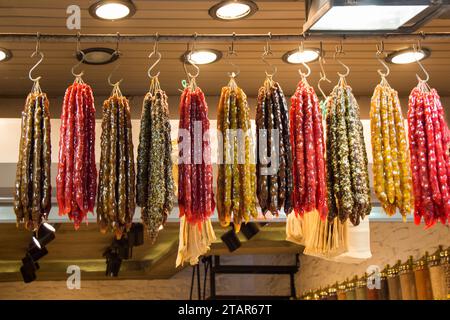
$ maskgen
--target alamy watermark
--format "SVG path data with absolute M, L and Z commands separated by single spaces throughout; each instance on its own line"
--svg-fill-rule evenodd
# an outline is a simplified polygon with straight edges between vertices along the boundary
M 69 274 L 68 279 L 67 277 L 66 285 L 69 290 L 72 290 L 77 289 L 77 290 L 81 289 L 81 270 L 79 266 L 75 265 L 69 265 L 67 268 L 66 273 Z
M 80 30 L 81 28 L 81 10 L 79 6 L 77 5 L 71 5 L 67 7 L 66 12 L 68 16 L 66 20 L 66 25 L 67 29 L 72 30 Z
M 366 273 L 368 274 L 367 281 L 367 288 L 371 290 L 376 289 L 381 289 L 381 270 L 379 266 L 375 265 L 371 265 L 367 268 Z
M 258 147 L 256 153 L 255 140 L 252 130 L 234 129 L 228 129 L 224 132 L 212 129 L 203 131 L 201 121 L 193 122 L 192 130 L 181 128 L 178 131 L 178 164 L 210 164 L 214 163 L 221 164 L 256 164 L 258 159 L 261 175 L 272 175 L 277 173 L 279 167 L 280 145 L 280 134 L 278 129 L 266 130 L 268 129 L 259 129 L 257 137 Z M 212 132 L 217 138 L 217 154 L 215 159 L 211 159 L 211 146 L 206 143 L 211 140 Z M 203 147 L 208 145 L 208 149 Z

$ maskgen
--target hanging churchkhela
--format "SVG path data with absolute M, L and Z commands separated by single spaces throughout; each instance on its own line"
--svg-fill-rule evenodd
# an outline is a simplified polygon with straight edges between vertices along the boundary
M 249 115 L 249 108 L 246 96 L 242 89 L 238 87 L 232 76 L 229 84 L 222 88 L 218 108 L 218 119 L 217 124 L 218 132 L 221 136 L 223 140 L 223 148 L 222 157 L 219 161 L 217 188 L 217 206 L 219 218 L 222 226 L 228 226 L 232 221 L 236 232 L 240 231 L 240 226 L 243 221 L 248 222 L 251 216 L 255 218 L 257 215 L 255 193 L 256 184 L 255 177 L 255 170 L 253 148 Z
M 371 122 L 371 136 L 373 159 L 374 190 L 385 212 L 390 216 L 395 214 L 397 207 L 400 212 L 404 220 L 411 211 L 412 197 L 412 186 L 409 156 L 408 145 L 400 103 L 397 92 L 391 88 L 384 76 L 382 76 L 382 80 L 377 86 L 372 97 L 371 102 L 370 118 Z
M 340 255 L 348 250 L 347 237 L 347 223 L 341 223 L 337 217 L 331 219 L 323 219 L 324 215 L 321 216 L 319 212 L 302 215 L 289 215 L 287 219 L 286 226 L 287 240 L 296 243 L 298 243 L 305 246 L 304 254 L 329 258 Z M 320 79 L 317 86 L 324 99 L 319 104 L 320 114 L 326 118 L 326 107 L 330 98 L 325 94 L 320 85 L 322 81 L 330 81 L 327 77 L 323 65 L 325 61 L 322 55 L 318 58 L 321 70 L 320 75 Z M 302 76 L 302 81 L 306 82 L 306 78 L 309 74 L 311 69 L 305 64 L 303 65 L 308 68 L 308 74 L 304 74 L 299 71 Z M 298 98 L 304 96 L 297 93 L 297 99 L 294 99 L 294 107 L 300 102 Z
M 136 202 L 141 208 L 141 216 L 153 243 L 156 239 L 159 231 L 165 222 L 173 207 L 173 197 L 174 190 L 172 168 L 172 161 L 171 157 L 172 149 L 170 132 L 171 128 L 169 120 L 169 110 L 166 93 L 161 88 L 157 77 L 152 77 L 150 88 L 144 99 L 141 120 L 137 162 Z
M 75 229 L 78 229 L 83 220 L 86 219 L 88 211 L 93 212 L 96 198 L 97 180 L 97 172 L 95 160 L 95 112 L 94 99 L 91 87 L 83 82 L 79 74 L 72 85 L 67 88 L 63 102 L 61 117 L 60 137 L 58 161 L 58 171 L 56 179 L 57 195 L 57 199 L 60 215 L 68 214 L 69 218 L 74 221 Z
M 327 215 L 328 210 L 327 197 L 326 174 L 325 159 L 324 155 L 325 149 L 323 134 L 322 115 L 317 96 L 313 88 L 308 83 L 305 76 L 303 74 L 302 79 L 299 83 L 295 93 L 291 98 L 290 119 L 290 134 L 292 149 L 293 173 L 294 188 L 293 189 L 293 204 L 294 210 L 297 215 L 317 211 L 323 220 Z
M 363 133 L 363 128 L 360 118 L 359 107 L 350 87 L 346 82 L 344 76 L 341 76 L 338 84 L 332 91 L 327 108 L 327 172 L 328 194 L 328 218 L 331 222 L 337 215 L 342 223 L 349 218 L 353 225 L 358 225 L 363 218 L 370 213 L 371 209 L 368 169 L 368 162 Z
M 292 198 L 293 190 L 292 155 L 289 128 L 289 119 L 288 108 L 284 94 L 279 84 L 273 81 L 272 77 L 268 76 L 265 81 L 263 86 L 259 89 L 258 93 L 256 115 L 256 127 L 257 139 L 256 158 L 257 196 L 263 215 L 269 210 L 273 215 L 278 216 L 278 212 L 283 208 L 285 213 L 289 214 L 293 208 Z
M 418 85 L 411 92 L 409 98 L 408 123 L 410 147 L 411 167 L 413 180 L 414 202 L 414 219 L 416 224 L 420 224 L 423 216 L 427 228 L 431 227 L 439 220 L 445 225 L 450 211 L 450 198 L 449 194 L 450 176 L 450 157 L 449 153 L 450 133 L 445 120 L 444 110 L 441 103 L 440 98 L 436 90 L 429 87 L 426 81 L 420 80 Z
M 101 231 L 105 233 L 108 229 L 113 231 L 118 239 L 130 228 L 135 209 L 135 174 L 130 111 L 128 99 L 120 93 L 119 82 L 115 85 L 111 95 L 103 104 L 103 112 L 101 142 L 101 152 L 99 176 L 97 207 L 97 219 Z
M 38 228 L 43 219 L 47 219 L 49 213 L 51 208 L 51 181 L 50 177 L 51 159 L 50 123 L 49 102 L 46 94 L 42 92 L 39 83 L 39 79 L 35 79 L 32 90 L 27 97 L 22 115 L 21 133 L 19 149 L 19 157 L 16 174 L 14 201 L 14 210 L 17 218 L 17 222 L 23 222 L 27 230 L 34 230 Z
M 191 77 L 189 85 L 183 91 L 180 101 L 180 113 L 178 147 L 179 154 L 178 173 L 178 202 L 180 213 L 180 229 L 179 246 L 176 266 L 182 265 L 187 261 L 192 265 L 197 264 L 199 257 L 209 251 L 210 245 L 216 238 L 210 219 L 215 209 L 215 204 L 213 190 L 213 181 L 209 129 L 208 108 L 204 94 L 195 82 L 195 77 Z
M 326 116 L 326 105 L 330 99 L 325 95 L 320 87 L 320 82 L 327 79 L 320 60 L 322 72 L 318 87 L 326 99 L 319 103 L 313 88 L 308 83 L 306 79 L 308 75 L 301 72 L 302 78 L 294 95 L 291 99 L 290 117 L 292 132 L 291 138 L 293 142 L 293 156 L 295 167 L 294 175 L 297 186 L 294 201 L 297 200 L 296 214 L 288 216 L 286 226 L 287 240 L 305 246 L 304 253 L 308 255 L 330 258 L 337 256 L 347 251 L 347 223 L 341 223 L 337 218 L 326 220 L 327 210 L 326 183 L 326 170 L 324 156 L 324 143 L 322 123 L 322 116 Z M 300 179 L 308 181 L 305 176 L 306 164 L 302 164 L 307 161 L 305 143 L 315 141 L 315 156 L 316 164 L 320 163 L 321 169 L 317 171 L 317 179 L 320 174 L 320 182 L 315 186 L 317 191 L 316 197 L 320 195 L 321 199 L 318 207 L 308 214 L 301 214 L 307 211 L 300 201 L 300 194 L 305 192 L 298 183 Z M 312 120 L 314 124 L 312 130 L 308 129 L 311 125 Z M 305 134 L 314 135 L 308 138 Z M 310 182 L 315 181 L 310 178 Z

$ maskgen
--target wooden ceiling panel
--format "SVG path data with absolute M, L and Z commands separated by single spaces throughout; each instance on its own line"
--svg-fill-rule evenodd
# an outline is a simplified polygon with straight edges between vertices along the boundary
M 191 1 L 171 0 L 167 1 L 135 0 L 137 11 L 133 18 L 114 22 L 95 19 L 89 15 L 88 8 L 94 1 L 83 0 L 79 1 L 66 0 L 52 1 L 48 0 L 34 1 L 30 0 L 12 1 L 0 0 L 0 32 L 76 33 L 66 29 L 66 8 L 75 2 L 82 10 L 81 33 L 110 33 L 135 34 L 168 33 L 173 34 L 214 33 L 301 33 L 305 15 L 304 1 L 287 0 L 281 1 L 257 1 L 260 10 L 250 18 L 232 22 L 225 22 L 212 19 L 207 10 L 218 1 Z M 77 62 L 74 57 L 75 43 L 42 43 L 41 47 L 47 58 L 37 70 L 43 77 L 41 85 L 51 96 L 60 96 L 73 79 L 69 69 Z M 0 42 L 0 47 L 5 47 L 13 51 L 13 59 L 0 64 L 0 96 L 25 96 L 31 86 L 28 76 L 28 70 L 35 60 L 30 58 L 36 44 L 21 42 Z M 349 81 L 357 95 L 370 95 L 379 79 L 376 70 L 381 67 L 375 58 L 375 43 L 344 42 L 344 49 L 346 53 L 342 60 L 350 66 L 352 72 Z M 148 82 L 146 70 L 150 63 L 147 57 L 152 49 L 152 44 L 124 43 L 119 46 L 123 55 L 119 60 L 121 65 L 114 78 L 124 78 L 123 91 L 129 95 L 141 95 L 147 90 Z M 242 70 L 237 82 L 247 91 L 249 96 L 254 96 L 264 79 L 264 66 L 260 59 L 264 43 L 235 43 L 238 57 L 233 60 Z M 186 50 L 186 44 L 162 43 L 158 46 L 164 57 L 159 66 L 162 85 L 170 95 L 179 95 L 180 81 L 185 77 L 180 58 L 181 54 Z M 427 41 L 422 44 L 432 50 L 432 57 L 424 62 L 431 75 L 431 83 L 443 95 L 450 95 L 450 89 L 447 85 L 450 68 L 450 42 Z M 290 95 L 299 79 L 296 66 L 286 64 L 281 59 L 284 53 L 297 48 L 297 43 L 272 43 L 273 61 L 278 67 L 276 78 Z M 225 58 L 214 64 L 202 66 L 199 83 L 208 95 L 217 95 L 222 85 L 226 83 L 229 66 Z M 389 81 L 403 95 L 407 95 L 415 83 L 415 74 L 419 69 L 416 64 L 402 66 L 392 66 Z M 106 78 L 114 65 L 100 66 L 82 66 L 86 73 L 85 80 L 90 82 L 99 96 L 108 95 L 110 91 Z M 327 42 L 323 44 L 327 59 L 326 68 L 330 78 L 336 81 L 336 72 L 342 69 L 331 57 L 336 43 Z M 435 19 L 422 29 L 427 32 L 441 32 L 450 30 L 450 20 Z M 196 48 L 212 48 L 222 51 L 225 56 L 229 43 L 199 43 Z M 385 48 L 387 52 L 412 46 L 413 42 L 385 42 Z M 317 83 L 319 67 L 315 61 L 311 66 L 313 73 L 309 81 L 313 84 Z M 82 48 L 101 46 L 114 48 L 114 44 L 82 43 Z M 304 46 L 319 47 L 317 42 L 308 43 Z

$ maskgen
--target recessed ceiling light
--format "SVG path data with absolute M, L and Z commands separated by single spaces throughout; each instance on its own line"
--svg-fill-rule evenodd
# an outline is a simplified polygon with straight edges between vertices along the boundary
M 131 0 L 102 0 L 97 2 L 90 6 L 89 11 L 93 17 L 105 20 L 118 20 L 130 17 L 135 14 L 136 8 Z
M 114 52 L 116 51 L 110 48 L 99 47 L 97 48 L 89 48 L 80 50 L 85 54 L 83 63 L 93 65 L 102 65 L 106 64 L 111 63 L 118 59 L 119 55 Z M 82 59 L 82 54 L 78 52 L 77 58 L 80 62 Z
M 187 52 L 182 55 L 181 59 L 184 61 L 188 62 L 192 62 L 199 65 L 208 64 L 218 61 L 222 57 L 222 53 L 220 51 L 212 49 L 201 49 L 190 52 Z
M 292 64 L 299 64 L 303 62 L 306 63 L 312 62 L 318 59 L 320 54 L 320 50 L 315 48 L 304 48 L 303 52 L 297 49 L 298 50 L 293 50 L 288 52 L 283 55 L 282 59 L 286 62 Z
M 389 0 L 351 1 L 343 0 L 311 0 L 306 2 L 306 10 L 307 20 L 303 27 L 303 32 L 348 32 L 371 33 L 375 32 L 382 33 L 387 31 L 394 32 L 412 32 L 441 12 L 445 9 L 441 2 L 426 0 L 407 1 Z
M 227 21 L 234 20 L 242 19 L 250 16 L 254 14 L 258 9 L 258 7 L 255 2 L 246 0 L 229 0 L 225 1 L 222 1 L 210 8 L 209 13 L 213 18 Z
M 10 59 L 11 59 L 12 55 L 11 51 L 7 49 L 3 48 L 0 48 L 0 62 L 6 61 Z
M 427 58 L 430 56 L 431 52 L 428 48 L 423 48 L 419 50 L 415 50 L 412 48 L 409 48 L 401 50 L 390 53 L 386 58 L 386 61 L 390 63 L 397 64 L 407 64 L 422 60 Z

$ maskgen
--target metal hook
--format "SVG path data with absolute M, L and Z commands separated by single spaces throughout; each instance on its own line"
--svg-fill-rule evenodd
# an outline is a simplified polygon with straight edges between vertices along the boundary
M 381 69 L 378 69 L 377 71 L 379 75 L 383 78 L 385 78 L 390 75 L 390 70 L 389 66 L 379 57 L 384 53 L 384 43 L 382 40 L 379 46 L 378 43 L 376 46 L 377 50 L 376 57 L 378 61 L 382 64 L 386 71 L 384 74 Z
M 272 56 L 273 52 L 272 54 L 271 46 L 269 41 L 271 40 L 271 34 L 269 31 L 268 35 L 268 39 L 264 48 L 264 51 L 261 57 L 262 61 L 268 66 L 273 69 L 273 72 L 272 73 L 268 73 L 266 69 L 265 72 L 265 73 L 267 77 L 273 77 L 277 72 L 277 67 L 266 60 L 266 57 L 271 56 Z
M 341 41 L 340 45 L 338 45 L 336 46 L 336 50 L 334 54 L 334 60 L 336 61 L 346 69 L 346 73 L 344 74 L 337 72 L 338 75 L 342 78 L 343 78 L 347 77 L 350 73 L 350 68 L 339 59 L 337 59 L 337 56 L 340 54 L 344 55 L 345 53 L 343 50 L 343 46 Z
M 429 74 L 421 62 L 416 58 L 416 63 L 419 65 L 426 77 L 425 80 L 421 79 L 417 73 L 416 76 L 419 82 L 423 82 L 426 83 L 428 82 L 430 78 Z M 420 44 L 420 39 L 418 42 L 418 49 L 417 49 L 416 45 L 413 45 L 414 52 L 416 53 L 418 51 L 419 48 L 419 51 L 421 47 Z
M 119 62 L 114 68 L 111 73 L 110 73 L 108 77 L 108 81 L 109 85 L 114 87 L 115 86 L 119 84 L 123 81 L 123 78 L 118 81 L 114 83 L 111 80 L 113 73 L 117 71 L 117 70 L 120 66 Z
M 300 63 L 307 69 L 307 73 L 303 73 L 299 67 L 298 71 L 301 77 L 306 79 L 307 78 L 310 76 L 311 72 L 311 68 L 303 61 Z
M 193 49 L 191 51 L 189 48 L 189 43 L 187 53 L 184 60 L 183 61 L 183 67 L 185 71 L 185 72 L 189 79 L 194 79 L 198 77 L 200 72 L 200 68 L 192 61 L 190 57 L 193 52 Z M 196 71 L 195 75 L 192 75 L 187 69 L 187 61 L 191 65 L 196 69 Z M 195 45 L 193 45 L 193 47 L 194 49 Z
M 232 61 L 231 57 L 233 56 L 237 56 L 237 54 L 234 48 L 234 43 L 236 34 L 233 31 L 233 38 L 227 54 L 227 59 L 229 64 L 236 70 L 228 73 L 228 76 L 232 78 L 236 78 L 240 73 L 240 68 Z
M 326 81 L 331 84 L 331 80 L 327 78 L 324 68 L 325 61 L 322 48 L 322 44 L 321 42 L 320 50 L 321 52 L 319 58 L 319 63 L 321 71 L 320 72 L 320 78 L 317 85 L 318 88 L 325 100 L 328 98 L 326 94 L 324 92 L 320 85 L 322 81 Z
M 85 60 L 85 53 L 80 48 L 80 39 L 81 35 L 78 31 L 77 36 L 77 41 L 76 54 L 81 54 L 82 57 L 80 61 L 71 68 L 71 72 L 74 77 L 79 78 L 83 76 L 84 72 L 85 71 L 81 71 L 78 75 L 77 73 L 76 75 L 74 70 L 80 66 Z
M 159 76 L 160 74 L 160 70 L 156 75 L 152 76 L 151 73 L 151 72 L 157 64 L 158 65 L 161 60 L 162 56 L 158 49 L 158 45 L 159 35 L 160 34 L 156 33 L 156 39 L 155 41 L 153 50 L 148 57 L 148 58 L 152 58 L 155 54 L 157 58 L 157 59 L 149 68 L 147 73 L 150 78 L 155 78 Z
M 307 73 L 303 73 L 299 67 L 298 71 L 299 73 L 302 78 L 305 79 L 310 76 L 311 72 L 311 68 L 303 61 L 300 63 L 307 69 Z M 304 48 L 303 41 L 302 41 L 299 47 L 299 51 L 301 54 L 304 50 Z
M 120 84 L 123 80 L 123 78 L 118 81 L 114 83 L 111 80 L 111 78 L 114 72 L 116 72 L 119 67 L 120 67 L 120 63 L 117 63 L 117 64 L 111 72 L 108 77 L 108 81 L 109 85 L 114 87 L 115 86 Z M 120 38 L 120 34 L 121 33 L 117 32 L 117 39 L 115 52 L 112 54 L 119 56 L 120 56 L 119 46 Z
M 41 76 L 39 76 L 35 78 L 32 77 L 32 72 L 41 64 L 44 59 L 45 56 L 44 56 L 43 52 L 40 51 L 40 35 L 41 34 L 37 33 L 37 39 L 35 51 L 32 53 L 31 58 L 32 58 L 39 54 L 40 55 L 40 59 L 38 61 L 29 71 L 29 79 L 34 82 L 36 82 L 40 80 L 41 78 Z
M 196 47 L 196 43 L 198 35 L 198 34 L 196 31 L 193 36 L 194 40 L 193 41 L 192 50 L 190 51 L 195 51 Z
M 187 77 L 191 80 L 192 80 L 196 79 L 199 75 L 200 71 L 200 69 L 194 62 L 191 58 L 192 53 L 195 51 L 196 46 L 196 42 L 198 34 L 196 33 L 195 32 L 193 36 L 194 40 L 192 44 L 192 48 L 190 48 L 190 43 L 187 43 L 187 50 L 185 56 L 183 60 L 183 67 Z M 191 65 L 196 69 L 196 73 L 194 75 L 190 73 L 187 69 L 187 62 Z
M 116 47 L 114 54 L 120 55 L 119 47 L 120 37 L 120 33 L 118 32 L 117 31 L 116 36 L 117 36 Z

